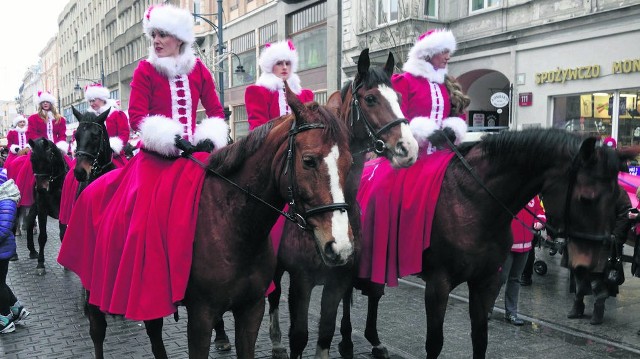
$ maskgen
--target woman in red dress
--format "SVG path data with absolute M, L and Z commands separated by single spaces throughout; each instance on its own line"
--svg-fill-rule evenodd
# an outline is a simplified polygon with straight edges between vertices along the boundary
M 292 42 L 290 40 L 266 45 L 259 59 L 259 63 L 262 73 L 255 84 L 247 87 L 245 93 L 245 102 L 250 130 L 255 128 L 275 118 L 291 113 L 289 106 L 287 105 L 284 84 L 285 80 L 290 88 L 303 103 L 314 100 L 313 92 L 308 89 L 303 89 L 300 84 L 300 79 L 296 73 L 298 62 L 298 55 Z
M 5 162 L 4 167 L 7 168 L 15 157 L 26 154 L 31 149 L 27 141 L 26 133 L 27 129 L 26 125 L 27 121 L 22 115 L 18 115 L 13 121 L 13 125 L 14 129 L 10 130 L 7 135 L 7 145 L 9 149 L 9 153 Z

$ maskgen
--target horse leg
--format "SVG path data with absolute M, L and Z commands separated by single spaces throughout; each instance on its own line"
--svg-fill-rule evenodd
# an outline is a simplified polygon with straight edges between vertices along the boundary
M 425 278 L 425 291 L 424 298 L 426 311 L 427 327 L 425 346 L 427 354 L 427 358 L 437 358 L 442 350 L 443 344 L 443 328 L 444 318 L 448 301 L 448 295 L 451 289 L 450 286 L 445 283 L 444 274 L 440 274 L 440 278 L 432 274 Z
M 157 318 L 159 319 L 147 320 L 144 321 L 146 331 L 151 343 L 152 351 L 154 358 L 159 359 L 167 359 L 168 357 L 164 345 L 162 337 L 163 318 Z
M 68 225 L 59 223 L 60 241 L 62 242 L 63 239 L 66 232 L 67 226 Z
M 372 356 L 377 359 L 389 359 L 388 349 L 382 344 L 378 334 L 377 325 L 379 302 L 382 296 L 382 290 L 374 290 L 375 293 L 371 293 L 367 295 L 368 301 L 367 316 L 366 320 L 365 337 L 372 346 Z M 378 286 L 379 284 L 370 283 L 374 286 Z
M 37 275 L 42 275 L 46 274 L 44 262 L 45 262 L 44 249 L 46 245 L 47 241 L 47 231 L 46 233 L 47 215 L 44 213 L 40 213 L 43 211 L 38 211 L 38 224 L 40 233 L 38 235 L 39 250 L 38 259 L 38 263 L 36 269 Z
M 27 247 L 29 251 L 29 259 L 37 259 L 39 255 L 35 248 L 34 243 L 34 238 L 33 229 L 35 225 L 35 218 L 37 214 L 37 206 L 35 205 L 28 210 L 25 219 L 26 228 L 25 231 L 27 235 Z
M 264 296 L 252 306 L 247 308 L 240 308 L 234 311 L 233 312 L 236 324 L 235 331 L 235 341 L 237 358 L 242 359 L 253 359 L 255 356 L 255 346 L 261 322 L 264 315 L 265 303 Z M 207 356 L 202 357 L 207 359 Z
M 588 290 L 589 283 L 588 278 L 588 273 L 584 267 L 580 267 L 571 271 L 570 279 L 575 292 L 574 301 L 572 307 L 570 311 L 567 315 L 567 318 L 572 319 L 581 318 L 584 314 L 585 305 L 584 304 L 584 297 Z
M 349 359 L 353 358 L 353 347 L 354 347 L 351 334 L 352 334 L 352 326 L 350 317 L 353 291 L 353 287 L 350 287 L 345 293 L 342 300 L 343 306 L 343 313 L 340 326 L 341 340 L 338 346 L 339 352 L 341 357 L 344 358 Z
M 213 313 L 209 304 L 201 297 L 197 300 L 195 296 L 188 300 L 186 307 L 188 315 L 187 333 L 188 337 L 189 358 L 208 358 L 211 342 L 212 331 L 214 327 L 214 321 L 224 324 L 222 320 L 223 312 L 217 313 Z
M 329 359 L 329 351 L 335 330 L 338 307 L 345 293 L 350 291 L 352 287 L 351 274 L 340 270 L 334 270 L 326 281 L 322 292 L 321 307 L 321 312 L 319 326 L 318 338 L 315 358 Z
M 217 322 L 214 328 L 216 334 L 214 341 L 214 348 L 218 351 L 224 352 L 231 350 L 231 345 L 227 334 L 224 327 L 224 321 L 222 317 Z
M 489 276 L 485 279 L 478 281 L 468 281 L 469 295 L 469 311 L 471 323 L 471 332 L 473 352 L 473 358 L 485 358 L 488 340 L 488 314 L 498 294 L 500 287 L 500 272 L 496 271 L 493 275 Z
M 85 312 L 89 321 L 89 328 L 90 336 L 93 342 L 96 359 L 104 359 L 103 348 L 104 340 L 105 340 L 107 324 L 105 314 L 96 306 L 88 303 L 89 293 L 87 290 L 87 301 L 85 304 Z
M 277 268 L 273 280 L 275 287 L 274 291 L 268 295 L 269 309 L 269 332 L 272 345 L 272 359 L 287 359 L 288 357 L 286 349 L 282 343 L 281 338 L 282 337 L 281 332 L 279 318 L 279 307 L 282 289 L 281 286 L 281 282 L 283 271 Z
M 308 342 L 308 316 L 310 299 L 313 286 L 310 280 L 293 275 L 290 275 L 289 309 L 290 317 L 289 341 L 290 347 L 290 358 L 301 358 L 303 352 Z

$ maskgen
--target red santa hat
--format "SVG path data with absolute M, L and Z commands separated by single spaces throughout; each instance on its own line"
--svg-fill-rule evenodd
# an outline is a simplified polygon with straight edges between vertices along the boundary
M 43 102 L 48 102 L 55 106 L 56 104 L 56 99 L 50 92 L 46 91 L 38 91 L 37 96 L 37 103 L 40 104 Z
M 617 143 L 615 139 L 611 137 L 608 137 L 603 140 L 603 146 L 610 147 L 614 149 L 616 148 L 617 144 Z
M 85 87 L 84 96 L 85 94 L 85 100 L 88 102 L 95 99 L 100 99 L 106 102 L 110 96 L 109 90 L 100 84 L 92 84 L 94 85 L 89 85 Z
M 417 41 L 408 54 L 409 58 L 422 59 L 428 57 L 430 58 L 447 50 L 452 54 L 456 49 L 456 40 L 451 31 L 443 29 L 434 29 L 426 32 L 419 36 Z
M 297 70 L 298 64 L 298 55 L 292 40 L 287 40 L 271 44 L 267 43 L 259 59 L 259 64 L 263 73 L 272 73 L 273 67 L 278 61 L 291 61 L 291 70 L 294 74 Z
M 172 35 L 185 43 L 189 47 L 195 40 L 193 28 L 194 22 L 192 15 L 189 11 L 175 7 L 171 5 L 152 5 L 147 10 L 143 18 L 143 29 L 146 36 L 152 40 L 151 34 L 154 29 L 165 32 Z
M 13 127 L 17 127 L 18 123 L 21 122 L 25 122 L 26 125 L 26 118 L 21 115 L 17 115 L 13 120 Z

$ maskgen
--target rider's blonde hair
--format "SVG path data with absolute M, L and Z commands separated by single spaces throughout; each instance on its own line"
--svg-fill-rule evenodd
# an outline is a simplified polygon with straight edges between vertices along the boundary
M 465 110 L 469 105 L 471 101 L 469 97 L 464 94 L 460 85 L 455 78 L 447 75 L 445 77 L 445 84 L 449 93 L 451 105 L 451 112 L 450 116 L 459 116 L 463 114 Z
M 59 114 L 54 104 L 53 104 L 49 102 L 51 107 L 50 110 L 54 117 L 56 123 L 59 123 L 63 117 Z M 42 101 L 38 106 L 38 113 L 39 117 L 45 121 L 47 120 L 47 111 L 43 110 L 42 106 Z M 43 102 L 47 102 L 48 101 L 43 101 Z

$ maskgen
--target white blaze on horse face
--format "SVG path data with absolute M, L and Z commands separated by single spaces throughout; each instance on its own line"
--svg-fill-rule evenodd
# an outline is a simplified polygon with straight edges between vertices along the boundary
M 419 148 L 416 140 L 407 124 L 404 123 L 400 125 L 401 131 L 401 137 L 396 147 L 403 147 L 406 152 L 406 156 L 401 159 L 398 158 L 398 156 L 394 156 L 393 161 L 395 166 L 405 167 L 413 164 L 417 158 Z M 394 114 L 397 118 L 404 118 L 398 99 L 398 96 L 395 90 L 385 85 L 380 85 L 378 88 L 381 94 L 388 102 Z M 397 151 L 400 148 L 396 148 Z M 398 153 L 395 150 L 394 153 Z
M 332 214 L 332 235 L 335 241 L 334 248 L 335 253 L 339 255 L 340 258 L 345 259 L 349 257 L 353 250 L 351 242 L 349 240 L 349 221 L 347 211 L 334 210 Z M 340 178 L 338 169 L 339 151 L 338 146 L 334 145 L 329 153 L 324 160 L 327 165 L 329 174 L 331 195 L 334 203 L 344 203 L 345 199 L 343 190 L 340 184 Z

